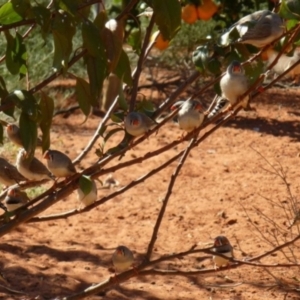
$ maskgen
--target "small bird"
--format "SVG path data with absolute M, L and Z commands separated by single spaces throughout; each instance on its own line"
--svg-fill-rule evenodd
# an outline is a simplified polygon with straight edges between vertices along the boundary
M 91 191 L 87 194 L 85 195 L 81 188 L 80 187 L 77 189 L 78 199 L 84 206 L 85 207 L 86 207 L 94 203 L 97 199 L 97 188 L 96 184 L 94 180 L 92 180 L 92 187 Z
M 21 181 L 26 181 L 26 178 L 20 174 L 15 166 L 11 164 L 5 159 L 1 157 L 0 158 L 0 181 L 3 185 L 8 186 L 18 183 Z
M 153 127 L 157 124 L 156 122 L 143 113 L 137 112 L 131 112 L 125 117 L 124 122 L 124 124 L 126 132 L 135 137 L 140 136 L 146 133 Z
M 217 236 L 214 241 L 214 246 L 213 251 L 215 252 L 223 255 L 230 258 L 233 258 L 233 248 L 230 243 L 228 239 L 224 236 Z M 213 258 L 214 264 L 215 262 L 215 267 L 216 269 L 225 265 L 227 266 L 229 262 L 229 260 L 220 256 L 216 255 L 214 255 Z
M 73 175 L 77 173 L 76 169 L 71 160 L 67 155 L 57 150 L 50 150 L 50 149 L 45 152 L 43 157 L 47 160 L 47 166 L 49 170 L 54 176 L 59 177 L 68 177 Z
M 227 68 L 226 73 L 220 80 L 220 86 L 222 93 L 222 97 L 229 101 L 230 106 L 233 106 L 246 91 L 248 90 L 249 86 L 248 78 L 246 77 L 244 69 L 240 62 L 236 61 L 232 61 Z M 249 94 L 238 104 L 245 109 L 249 109 Z
M 289 224 L 288 229 L 292 229 L 290 228 L 296 225 L 299 225 L 300 221 L 300 212 L 299 208 L 296 212 L 295 210 L 295 215 L 293 219 L 289 221 Z
M 11 123 L 7 124 L 6 129 L 7 136 L 11 142 L 18 146 L 24 147 L 21 137 L 20 132 L 20 128 L 15 124 L 9 124 Z M 42 141 L 39 137 L 37 140 L 37 147 L 42 147 Z
M 30 200 L 25 192 L 21 192 L 18 188 L 12 188 L 7 191 L 7 194 L 4 200 L 4 204 L 7 209 L 8 213 L 9 212 L 13 211 L 21 207 L 26 204 Z
M 112 256 L 112 262 L 114 266 L 116 272 L 123 272 L 127 270 L 131 267 L 133 266 L 134 258 L 133 254 L 130 249 L 125 246 L 118 246 Z
M 188 132 L 190 132 L 199 127 L 202 123 L 204 119 L 204 115 L 202 106 L 200 102 L 196 100 L 192 100 L 190 99 L 186 101 L 179 101 L 172 105 L 171 110 L 177 109 L 178 105 L 182 105 L 179 111 L 178 112 L 178 119 L 177 117 L 178 123 L 180 128 Z
M 300 58 L 300 49 L 296 48 L 292 56 L 289 56 L 284 53 L 282 53 L 278 60 L 271 70 L 275 72 L 278 75 L 282 74 L 282 73 L 296 63 Z M 265 53 L 267 57 L 267 66 L 270 66 L 277 57 L 279 53 L 275 50 L 270 48 L 265 51 Z M 300 64 L 296 65 L 291 71 L 286 74 L 285 77 L 289 77 L 294 78 L 300 75 Z
M 26 178 L 30 180 L 37 181 L 39 181 L 45 179 L 54 179 L 52 175 L 43 163 L 33 156 L 32 161 L 28 159 L 26 150 L 24 149 L 20 149 L 18 153 L 16 162 L 17 170 Z
M 272 12 L 268 10 L 260 10 L 246 16 L 242 18 L 230 27 L 226 33 L 221 37 L 221 40 L 226 42 L 228 38 L 231 31 L 236 28 L 240 36 L 240 38 L 236 41 L 245 44 L 250 44 L 258 48 L 262 48 L 271 43 L 276 39 L 280 37 L 284 32 L 284 25 L 282 20 L 280 16 L 276 13 Z

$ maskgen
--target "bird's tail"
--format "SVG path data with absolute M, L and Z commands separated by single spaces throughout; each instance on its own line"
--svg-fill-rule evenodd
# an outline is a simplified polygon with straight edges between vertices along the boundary
M 227 107 L 229 103 L 228 100 L 223 98 L 219 97 L 216 104 L 212 109 L 210 113 L 208 115 L 208 119 L 210 119 L 217 115 L 218 114 Z

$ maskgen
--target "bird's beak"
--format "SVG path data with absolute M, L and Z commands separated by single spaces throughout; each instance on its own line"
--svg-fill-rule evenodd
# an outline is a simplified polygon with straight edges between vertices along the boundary
M 241 67 L 239 66 L 234 66 L 233 69 L 234 72 L 240 72 L 241 71 Z
M 48 160 L 50 158 L 49 151 L 46 151 L 43 156 L 43 158 Z

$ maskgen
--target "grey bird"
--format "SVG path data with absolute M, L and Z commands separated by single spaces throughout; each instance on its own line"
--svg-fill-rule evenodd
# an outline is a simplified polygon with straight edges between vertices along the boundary
M 233 106 L 246 91 L 248 90 L 249 86 L 248 78 L 246 77 L 244 69 L 240 62 L 236 61 L 232 61 L 227 68 L 226 73 L 220 80 L 220 86 L 222 94 L 222 97 L 228 100 L 230 105 Z M 239 104 L 238 106 L 242 106 L 245 110 L 249 108 L 249 95 L 247 95 Z
M 47 162 L 47 166 L 49 170 L 54 176 L 59 177 L 68 177 L 73 175 L 77 173 L 76 169 L 71 160 L 67 155 L 57 150 L 50 150 L 50 149 L 45 152 L 43 157 L 45 158 Z
M 126 132 L 135 137 L 140 136 L 146 133 L 157 124 L 156 122 L 143 113 L 137 112 L 131 112 L 125 117 L 124 122 L 124 124 Z
M 285 28 L 283 22 L 281 18 L 277 13 L 266 10 L 260 10 L 246 16 L 242 18 L 230 27 L 228 30 L 221 38 L 223 45 L 227 41 L 230 33 L 235 27 L 241 37 L 236 41 L 245 44 L 250 44 L 258 48 L 262 48 L 271 43 L 276 39 L 280 37 L 284 32 Z
M 131 267 L 133 266 L 134 258 L 133 254 L 130 249 L 125 246 L 118 246 L 112 256 L 112 262 L 114 266 L 116 272 L 123 272 L 127 270 Z
M 3 185 L 8 186 L 13 185 L 22 181 L 26 181 L 26 178 L 20 174 L 15 166 L 11 164 L 5 159 L 1 157 L 0 158 L 0 181 Z
M 20 133 L 20 128 L 15 124 L 7 124 L 6 127 L 6 132 L 7 136 L 11 142 L 12 142 L 16 145 L 22 147 L 24 147 L 24 145 L 23 145 Z M 37 147 L 42 147 L 42 141 L 39 137 L 37 140 Z
M 179 101 L 173 104 L 171 108 L 171 110 L 177 109 L 178 105 L 182 105 L 179 111 L 178 112 L 178 119 L 177 117 L 178 123 L 180 128 L 188 132 L 190 132 L 197 128 L 203 123 L 204 117 L 203 109 L 201 104 L 199 101 L 190 99 L 186 101 Z
M 216 253 L 218 253 L 230 258 L 233 258 L 233 248 L 230 243 L 228 239 L 224 236 L 220 235 L 221 236 L 217 236 L 214 241 L 214 246 L 213 251 Z M 215 256 L 214 254 L 213 259 L 215 266 L 216 269 L 223 266 L 227 266 L 229 262 L 229 260 L 223 257 L 216 255 Z
M 53 179 L 52 175 L 44 164 L 36 158 L 34 157 L 30 160 L 29 161 L 28 155 L 25 149 L 20 149 L 18 153 L 16 162 L 17 170 L 26 178 L 30 180 L 37 181 L 39 181 L 45 179 Z
M 7 194 L 4 200 L 4 204 L 8 212 L 14 211 L 15 210 L 21 207 L 26 204 L 30 200 L 25 192 L 20 191 L 18 188 L 12 188 L 7 191 Z
M 94 180 L 92 180 L 92 187 L 91 191 L 87 194 L 84 194 L 84 193 L 80 187 L 77 190 L 78 200 L 82 203 L 84 207 L 86 207 L 94 203 L 97 199 L 97 188 L 96 184 Z

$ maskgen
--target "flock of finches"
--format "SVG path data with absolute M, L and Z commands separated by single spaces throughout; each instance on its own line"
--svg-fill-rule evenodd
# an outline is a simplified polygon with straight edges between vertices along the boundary
M 242 108 L 246 110 L 249 109 L 249 95 L 241 98 L 249 89 L 249 82 L 241 62 L 237 61 L 232 61 L 228 66 L 224 76 L 220 79 L 221 97 L 217 98 L 210 111 L 205 112 L 199 100 L 195 100 L 177 101 L 170 109 L 179 109 L 177 119 L 179 128 L 187 132 L 191 132 L 201 126 L 206 116 L 209 120 L 224 110 L 229 111 L 233 106 Z M 270 47 L 266 47 L 282 36 L 285 31 L 285 26 L 283 21 L 277 13 L 266 10 L 262 10 L 253 13 L 242 18 L 234 24 L 222 35 L 221 39 L 227 40 L 231 31 L 235 29 L 238 31 L 240 38 L 236 41 L 239 43 L 250 44 L 258 48 L 266 48 L 265 54 L 267 57 L 267 67 L 273 62 L 278 53 Z M 132 136 L 137 137 L 145 134 L 158 123 L 141 112 L 134 111 L 127 114 L 124 120 L 125 130 Z M 224 236 L 219 236 L 215 238 L 212 251 L 222 254 L 222 256 L 213 255 L 213 260 L 216 268 L 228 265 L 233 257 L 233 248 L 228 239 Z M 126 246 L 119 246 L 113 255 L 113 263 L 117 271 L 124 271 L 133 265 L 133 254 Z M 278 76 L 300 59 L 300 52 L 297 48 L 292 57 L 282 53 L 273 70 Z M 286 76 L 294 77 L 300 74 L 300 65 L 289 72 Z
M 27 154 L 23 147 L 18 126 L 9 123 L 6 128 L 8 138 L 17 145 L 21 147 L 17 156 L 16 167 L 11 164 L 4 159 L 0 157 L 0 182 L 7 186 L 26 180 L 36 180 L 51 179 L 71 176 L 77 172 L 70 158 L 63 153 L 55 150 L 49 150 L 44 153 L 45 165 L 36 158 L 28 159 Z M 249 88 L 248 79 L 241 63 L 237 61 L 232 61 L 227 68 L 225 75 L 219 80 L 222 94 L 209 112 L 205 114 L 201 103 L 196 100 L 179 101 L 172 106 L 173 110 L 178 108 L 178 124 L 181 129 L 190 132 L 201 126 L 206 114 L 209 119 L 222 111 L 237 104 L 243 108 L 248 109 L 249 96 L 240 99 Z M 222 37 L 226 39 L 233 29 L 237 29 L 240 36 L 237 42 L 241 43 L 250 44 L 258 48 L 262 48 L 279 38 L 285 31 L 283 20 L 276 13 L 266 10 L 261 10 L 244 17 L 230 27 Z M 124 126 L 127 133 L 135 137 L 145 134 L 158 123 L 141 112 L 131 112 L 124 118 Z M 229 265 L 229 259 L 233 257 L 233 248 L 225 236 L 219 236 L 215 238 L 212 250 L 223 256 L 213 255 L 215 268 Z M 134 266 L 134 257 L 132 251 L 125 246 L 118 246 L 113 254 L 112 261 L 116 272 L 122 272 Z M 4 203 L 7 211 L 14 211 L 27 203 L 29 199 L 25 193 L 16 188 L 9 188 Z M 298 59 L 299 52 L 295 51 L 294 56 L 290 57 L 286 55 L 281 56 L 274 68 L 275 72 L 281 73 Z M 97 188 L 94 181 L 90 194 L 86 195 L 78 188 L 78 197 L 85 207 L 97 199 Z M 268 64 L 272 63 L 276 55 L 276 51 L 268 48 Z M 288 75 L 293 76 L 299 73 L 300 69 L 295 69 Z M 37 146 L 41 145 L 40 139 Z
M 6 134 L 10 141 L 20 147 L 16 160 L 15 166 L 0 156 L 0 183 L 8 187 L 6 196 L 1 207 L 10 212 L 14 211 L 20 208 L 30 201 L 30 200 L 26 193 L 13 185 L 25 181 L 40 181 L 46 179 L 51 179 L 55 181 L 59 178 L 67 178 L 77 173 L 76 169 L 71 160 L 66 154 L 56 150 L 47 150 L 42 157 L 46 160 L 46 165 L 45 165 L 35 157 L 30 159 L 25 149 L 24 150 L 19 128 L 16 124 L 6 124 Z M 77 197 L 81 204 L 85 207 L 94 203 L 97 199 L 97 187 L 94 181 L 92 179 L 92 189 L 86 195 L 80 187 L 77 190 Z M 39 138 L 37 141 L 37 147 L 41 147 L 42 142 Z

